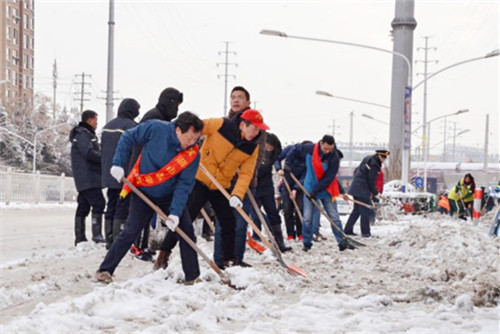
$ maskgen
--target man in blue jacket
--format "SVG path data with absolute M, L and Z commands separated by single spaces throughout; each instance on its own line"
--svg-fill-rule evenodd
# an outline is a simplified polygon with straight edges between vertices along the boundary
M 355 200 L 371 205 L 371 198 L 378 195 L 378 191 L 376 187 L 376 179 L 381 168 L 382 164 L 390 153 L 386 150 L 377 150 L 375 155 L 365 157 L 357 168 L 351 185 L 348 192 L 353 196 Z M 367 238 L 371 237 L 369 220 L 371 213 L 369 208 L 355 203 L 352 211 L 345 226 L 345 233 L 349 235 L 354 235 L 353 228 L 359 216 L 361 215 L 361 232 L 362 236 Z
M 337 203 L 331 200 L 340 195 L 339 181 L 335 178 L 339 169 L 340 162 L 333 136 L 329 135 L 325 135 L 318 143 L 302 145 L 290 153 L 290 160 L 294 160 L 294 154 L 305 157 L 306 172 L 303 186 L 309 194 L 309 196 L 305 195 L 303 201 L 303 239 L 304 251 L 308 251 L 312 248 L 313 221 L 319 217 L 319 211 L 312 202 L 312 198 L 321 204 L 329 216 L 334 222 L 338 229 L 342 231 L 342 227 L 337 208 Z M 332 227 L 333 234 L 337 241 L 340 251 L 343 251 L 350 246 L 343 243 L 341 234 L 336 229 Z
M 143 123 L 136 127 L 126 131 L 121 137 L 114 158 L 110 173 L 117 181 L 121 181 L 124 175 L 124 170 L 127 166 L 133 147 L 137 145 L 143 145 L 142 153 L 128 178 L 134 184 L 169 216 L 165 223 L 170 230 L 175 231 L 178 225 L 192 240 L 196 239 L 189 214 L 185 208 L 186 201 L 195 183 L 195 177 L 199 164 L 200 158 L 196 144 L 203 128 L 203 123 L 195 114 L 188 112 L 183 112 L 174 122 L 170 123 L 154 120 Z M 145 202 L 133 193 L 131 194 L 129 215 L 124 229 L 113 243 L 97 272 L 96 277 L 98 281 L 109 283 L 116 268 L 129 249 L 135 239 L 149 222 L 154 212 Z M 191 284 L 196 281 L 200 273 L 196 252 L 181 238 L 180 245 L 182 265 L 185 276 L 186 284 Z M 128 187 L 123 187 L 123 196 L 127 193 Z
M 102 167 L 101 169 L 102 187 L 107 189 L 107 202 L 105 216 L 105 230 L 106 248 L 108 249 L 115 238 L 123 227 L 128 215 L 128 209 L 130 196 L 120 200 L 119 197 L 120 191 L 123 185 L 121 182 L 117 182 L 111 175 L 109 171 L 112 166 L 112 162 L 118 142 L 122 134 L 127 130 L 136 126 L 137 124 L 134 120 L 139 114 L 140 105 L 135 99 L 129 98 L 125 98 L 119 105 L 117 117 L 108 122 L 104 127 L 102 132 L 101 143 L 102 148 L 101 163 Z
M 98 115 L 95 111 L 89 110 L 85 110 L 82 114 L 80 123 L 71 130 L 69 138 L 71 143 L 71 161 L 74 180 L 78 193 L 77 202 L 78 204 L 75 215 L 75 245 L 81 242 L 87 241 L 85 233 L 85 220 L 92 207 L 92 240 L 98 243 L 105 242 L 101 232 L 102 228 L 102 216 L 105 206 L 105 200 L 102 193 L 101 178 L 101 153 L 97 137 L 95 133 L 98 122 Z

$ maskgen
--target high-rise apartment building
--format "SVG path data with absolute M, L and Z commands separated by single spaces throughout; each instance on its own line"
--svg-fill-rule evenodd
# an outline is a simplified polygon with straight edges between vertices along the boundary
M 33 106 L 34 72 L 34 0 L 0 0 L 0 44 L 1 48 L 0 59 L 0 98 L 2 103 L 8 111 Z

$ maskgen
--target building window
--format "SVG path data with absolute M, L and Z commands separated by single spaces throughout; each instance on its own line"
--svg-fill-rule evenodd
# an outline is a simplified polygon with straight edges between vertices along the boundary
M 29 36 L 25 34 L 24 33 L 23 44 L 25 49 L 29 49 Z
M 17 73 L 16 71 L 12 71 L 12 82 L 13 86 L 17 86 L 17 80 L 18 78 Z
M 29 29 L 29 19 L 28 15 L 24 14 L 24 27 L 25 29 Z
M 12 37 L 14 45 L 17 45 L 18 44 L 17 37 L 18 39 L 18 34 L 17 29 L 13 28 L 12 31 Z

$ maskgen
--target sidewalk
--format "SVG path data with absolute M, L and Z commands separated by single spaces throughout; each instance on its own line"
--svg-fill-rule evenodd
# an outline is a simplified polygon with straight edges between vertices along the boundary
M 34 206 L 30 208 L 0 208 L 0 265 L 29 257 L 35 252 L 44 249 L 53 249 L 66 248 L 74 244 L 74 234 L 73 229 L 75 208 L 66 205 L 57 207 L 43 208 L 38 209 Z M 87 235 L 90 236 L 90 220 L 87 223 Z

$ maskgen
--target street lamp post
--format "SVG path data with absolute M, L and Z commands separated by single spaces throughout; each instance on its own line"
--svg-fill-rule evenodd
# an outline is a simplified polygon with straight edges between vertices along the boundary
M 33 173 L 36 173 L 36 162 L 37 146 L 37 142 L 38 136 L 44 132 L 45 132 L 54 128 L 65 125 L 70 125 L 67 123 L 61 123 L 54 125 L 46 129 L 36 132 L 34 137 L 33 146 Z
M 34 145 L 33 142 L 32 142 L 21 136 L 20 136 L 17 134 L 11 131 L 4 127 L 0 127 L 0 130 L 3 131 L 4 131 L 24 141 L 33 146 Z
M 280 37 L 297 39 L 321 42 L 351 46 L 364 48 L 387 53 L 400 57 L 406 62 L 408 69 L 407 86 L 411 91 L 412 83 L 412 66 L 410 60 L 404 54 L 394 51 L 363 44 L 332 40 L 289 35 L 284 32 L 264 29 L 260 31 L 260 34 Z M 410 141 L 412 138 L 407 138 L 410 134 L 402 126 L 402 138 L 401 147 L 403 148 L 402 155 L 402 182 L 405 186 L 408 182 L 409 162 L 409 150 L 408 145 L 405 145 L 405 141 Z

